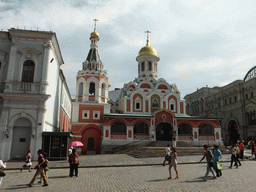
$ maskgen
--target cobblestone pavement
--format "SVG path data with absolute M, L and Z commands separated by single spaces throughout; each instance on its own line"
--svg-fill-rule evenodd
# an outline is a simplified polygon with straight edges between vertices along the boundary
M 122 165 L 136 165 L 155 164 L 160 164 L 164 161 L 164 157 L 144 158 L 135 158 L 125 154 L 104 154 L 102 155 L 83 155 L 79 156 L 80 167 L 81 166 L 101 166 Z M 203 154 L 202 155 L 188 156 L 178 156 L 178 159 L 179 163 L 190 163 L 197 162 L 201 159 Z M 51 168 L 58 167 L 68 167 L 69 165 L 68 161 L 67 160 L 63 160 L 61 161 L 50 161 L 49 165 Z M 23 166 L 24 162 L 7 162 L 7 168 L 20 168 Z M 222 161 L 230 161 L 230 155 L 223 155 Z M 33 162 L 33 166 L 36 165 L 37 162 Z M 247 156 L 251 156 L 250 155 L 248 150 Z
M 21 173 L 18 170 L 6 171 L 7 175 L 4 177 L 0 192 L 1 191 L 27 191 L 25 192 L 34 191 L 52 191 L 56 192 L 60 191 L 64 192 L 72 191 L 144 191 L 195 191 L 243 191 L 255 191 L 254 181 L 256 168 L 255 161 L 244 161 L 239 169 L 228 169 L 229 163 L 223 163 L 223 176 L 213 180 L 210 174 L 207 182 L 205 182 L 202 178 L 206 170 L 206 164 L 186 164 L 178 165 L 178 169 L 180 177 L 180 180 L 167 180 L 168 176 L 168 166 L 163 167 L 159 165 L 154 166 L 134 167 L 120 167 L 98 168 L 79 168 L 79 176 L 71 178 L 67 176 L 69 171 L 68 169 L 53 169 L 48 172 L 49 180 L 49 187 L 42 187 L 42 184 L 35 183 L 32 188 L 27 187 L 25 184 L 31 180 L 35 172 L 36 171 L 31 172 L 25 171 Z M 173 178 L 175 174 L 173 170 Z

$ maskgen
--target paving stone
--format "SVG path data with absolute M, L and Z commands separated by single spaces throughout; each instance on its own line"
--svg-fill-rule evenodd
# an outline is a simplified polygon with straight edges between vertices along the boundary
M 26 185 L 32 178 L 35 171 L 31 172 L 25 171 L 21 173 L 18 171 L 6 171 L 7 175 L 4 177 L 2 185 L 0 188 L 3 191 L 39 191 L 52 191 L 56 192 L 61 191 L 108 191 L 122 191 L 126 192 L 131 191 L 194 191 L 215 191 L 255 191 L 254 180 L 256 168 L 255 161 L 243 161 L 242 166 L 237 169 L 228 169 L 229 163 L 223 163 L 223 176 L 213 180 L 209 174 L 209 180 L 205 182 L 202 178 L 206 171 L 206 164 L 186 164 L 178 165 L 178 169 L 180 177 L 180 180 L 167 180 L 169 175 L 168 170 L 168 166 L 163 167 L 159 165 L 155 166 L 133 167 L 120 167 L 98 168 L 79 168 L 79 177 L 68 177 L 69 169 L 52 169 L 48 172 L 49 180 L 49 187 L 42 187 L 42 184 L 35 183 L 32 188 L 26 187 Z M 173 169 L 173 177 L 175 177 L 175 173 Z

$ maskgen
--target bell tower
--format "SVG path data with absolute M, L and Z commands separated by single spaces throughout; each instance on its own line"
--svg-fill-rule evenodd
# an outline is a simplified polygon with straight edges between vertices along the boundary
M 105 70 L 99 54 L 98 47 L 99 35 L 96 30 L 96 24 L 98 20 L 96 18 L 95 21 L 94 30 L 91 34 L 89 40 L 90 38 L 91 43 L 90 45 L 90 49 L 86 59 L 83 63 L 82 66 L 82 70 L 78 72 L 77 78 L 76 89 L 76 101 L 84 102 L 103 103 L 107 103 L 109 90 L 107 71 Z
M 146 77 L 153 78 L 157 79 L 157 63 L 160 59 L 157 54 L 157 52 L 153 47 L 149 45 L 149 33 L 152 33 L 148 30 L 144 32 L 147 33 L 147 37 L 146 44 L 143 48 L 141 48 L 136 59 L 138 63 L 138 77 Z

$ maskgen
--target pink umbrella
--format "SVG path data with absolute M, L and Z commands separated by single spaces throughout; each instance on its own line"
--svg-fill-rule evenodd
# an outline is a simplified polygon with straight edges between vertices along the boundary
M 84 146 L 82 142 L 78 141 L 74 141 L 70 143 L 69 146 L 80 147 Z

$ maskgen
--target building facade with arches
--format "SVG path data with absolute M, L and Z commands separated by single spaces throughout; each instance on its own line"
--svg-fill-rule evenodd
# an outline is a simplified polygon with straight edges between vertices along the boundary
M 247 141 L 251 139 L 256 140 L 256 117 L 255 113 L 256 109 L 255 107 L 256 99 L 256 67 L 252 67 L 245 76 L 243 80 L 237 80 L 226 85 L 222 87 L 215 87 L 211 88 L 207 87 L 203 87 L 195 92 L 185 96 L 186 102 L 186 109 L 189 115 L 193 115 L 198 116 L 204 118 L 218 118 L 221 120 L 221 124 L 223 140 L 226 144 L 230 144 L 234 143 L 238 140 L 242 140 Z
M 138 69 L 138 77 L 124 85 L 121 89 L 117 89 L 109 92 L 108 77 L 99 56 L 98 47 L 99 36 L 95 28 L 90 37 L 91 43 L 88 55 L 82 66 L 82 70 L 78 72 L 76 79 L 76 97 L 73 103 L 72 128 L 74 135 L 73 140 L 81 141 L 84 145 L 81 152 L 87 154 L 109 152 L 111 148 L 139 141 L 157 141 L 155 140 L 171 141 L 175 133 L 179 142 L 181 140 L 192 145 L 217 144 L 222 144 L 221 139 L 220 120 L 213 118 L 203 118 L 193 117 L 186 114 L 186 101 L 181 96 L 180 92 L 175 84 L 170 84 L 163 78 L 158 78 L 158 62 L 160 59 L 155 49 L 149 45 L 149 39 L 147 38 L 146 44 L 139 52 L 136 58 Z
M 16 29 L 12 28 L 7 31 L 0 31 L 0 158 L 5 161 L 11 159 L 19 159 L 24 158 L 29 148 L 32 152 L 32 159 L 37 159 L 36 153 L 38 149 L 42 149 L 43 137 L 43 132 L 69 132 L 71 120 L 71 99 L 65 79 L 60 67 L 64 63 L 57 40 L 56 34 L 52 32 L 48 32 Z

